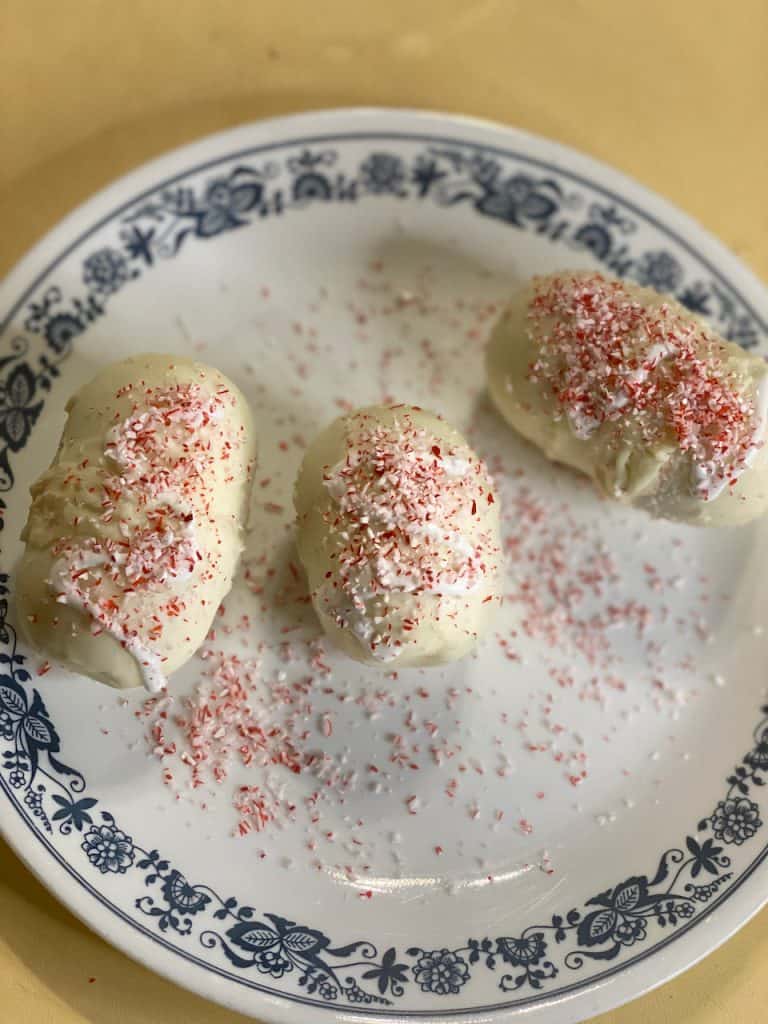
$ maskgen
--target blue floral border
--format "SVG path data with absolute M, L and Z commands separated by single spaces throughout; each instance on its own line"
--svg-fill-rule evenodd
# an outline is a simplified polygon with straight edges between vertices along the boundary
M 626 950 L 648 941 L 649 929 L 684 929 L 736 885 L 726 849 L 751 841 L 763 825 L 752 790 L 763 785 L 768 765 L 768 706 L 755 730 L 751 748 L 727 780 L 723 797 L 680 846 L 664 851 L 652 873 L 628 878 L 545 922 L 528 926 L 515 936 L 474 936 L 451 948 L 379 948 L 366 938 L 339 945 L 323 932 L 223 896 L 204 884 L 191 882 L 157 850 L 141 847 L 87 789 L 84 776 L 58 759 L 60 740 L 39 692 L 32 690 L 13 626 L 6 620 L 8 576 L 0 576 L 0 735 L 4 742 L 0 782 L 38 832 L 75 837 L 90 868 L 101 875 L 140 872 L 149 892 L 135 900 L 135 907 L 160 934 L 196 938 L 202 949 L 218 949 L 236 970 L 277 981 L 290 975 L 292 991 L 268 990 L 325 1006 L 396 1006 L 410 989 L 441 997 L 457 996 L 481 971 L 494 973 L 501 993 L 541 993 L 548 998 L 563 991 L 548 983 L 593 961 L 616 961 Z M 381 146 L 368 152 L 352 171 L 343 168 L 336 145 L 283 143 L 289 155 L 257 164 L 224 158 L 217 163 L 234 164 L 228 172 L 191 185 L 194 171 L 121 210 L 111 242 L 90 251 L 82 262 L 82 292 L 67 297 L 55 283 L 28 298 L 23 333 L 14 337 L 0 364 L 0 492 L 13 488 L 12 456 L 23 449 L 74 340 L 104 313 L 110 298 L 163 260 L 171 259 L 194 240 L 207 240 L 258 221 L 327 202 L 356 203 L 373 196 L 434 202 L 441 206 L 468 205 L 480 214 L 577 250 L 586 250 L 610 271 L 676 295 L 692 311 L 707 316 L 723 334 L 747 347 L 757 344 L 760 326 L 746 304 L 714 277 L 689 277 L 681 260 L 666 247 L 646 249 L 634 245 L 640 218 L 615 197 L 605 203 L 563 184 L 566 171 L 533 172 L 523 156 L 509 157 L 479 146 L 408 138 L 420 148 L 408 159 Z M 30 359 L 28 334 L 41 336 L 43 353 Z

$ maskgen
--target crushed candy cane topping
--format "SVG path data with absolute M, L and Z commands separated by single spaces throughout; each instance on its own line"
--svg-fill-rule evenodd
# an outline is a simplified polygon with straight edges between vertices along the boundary
M 618 434 L 630 421 L 642 446 L 674 446 L 691 458 L 694 490 L 704 501 L 715 497 L 727 486 L 733 486 L 763 442 L 765 424 L 764 395 L 751 393 L 725 360 L 724 343 L 705 327 L 666 303 L 647 306 L 638 301 L 622 283 L 596 274 L 586 277 L 559 276 L 538 281 L 528 312 L 531 336 L 539 353 L 529 369 L 529 379 L 543 385 L 554 397 L 577 437 L 585 439 L 608 423 Z
M 104 475 L 99 503 L 102 524 L 114 524 L 106 536 L 78 536 L 75 522 L 76 535 L 63 537 L 53 547 L 54 562 L 49 583 L 59 602 L 81 609 L 91 620 L 92 634 L 110 633 L 135 657 L 147 689 L 155 692 L 165 684 L 161 660 L 153 651 L 162 634 L 166 618 L 184 614 L 183 590 L 192 578 L 201 584 L 215 573 L 215 556 L 205 558 L 198 546 L 195 524 L 212 517 L 210 476 L 213 465 L 227 460 L 240 440 L 221 425 L 223 408 L 234 403 L 234 396 L 223 386 L 212 394 L 193 382 L 152 388 L 139 383 L 121 388 L 116 397 L 135 392 L 135 403 L 129 416 L 109 430 L 104 449 Z M 170 588 L 167 602 L 142 611 L 139 599 L 144 592 L 156 593 L 162 588 Z M 82 484 L 77 475 L 70 474 L 68 483 L 77 490 Z
M 340 627 L 352 629 L 378 660 L 392 660 L 403 643 L 382 611 L 389 594 L 456 596 L 470 593 L 495 570 L 498 543 L 491 529 L 483 524 L 484 509 L 495 502 L 493 485 L 483 462 L 463 443 L 443 449 L 440 439 L 416 425 L 407 407 L 403 407 L 393 425 L 384 425 L 368 414 L 359 414 L 349 424 L 347 457 L 324 473 L 324 483 L 334 503 L 325 520 L 339 542 L 334 556 L 336 567 L 322 589 Z M 416 600 L 412 617 L 401 620 L 405 635 L 419 627 L 419 604 Z

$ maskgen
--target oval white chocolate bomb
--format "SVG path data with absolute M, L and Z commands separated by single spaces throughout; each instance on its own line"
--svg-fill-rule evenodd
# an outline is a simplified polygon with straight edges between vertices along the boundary
M 53 463 L 31 488 L 33 500 L 24 534 L 26 546 L 18 574 L 17 601 L 22 629 L 33 644 L 67 667 L 121 689 L 143 684 L 153 692 L 164 685 L 166 676 L 182 665 L 202 642 L 221 601 L 230 588 L 240 552 L 253 452 L 250 412 L 241 393 L 216 369 L 172 356 L 142 355 L 107 367 L 69 399 L 66 425 Z
M 358 661 L 392 667 L 441 664 L 461 658 L 473 648 L 499 602 L 498 579 L 500 560 L 499 507 L 486 467 L 458 432 L 434 415 L 414 406 L 367 407 L 338 419 L 325 429 L 307 451 L 296 483 L 295 502 L 298 519 L 298 550 L 309 579 L 313 602 L 325 631 L 339 648 Z
M 591 272 L 564 272 L 532 280 L 515 298 L 495 326 L 487 351 L 488 388 L 503 417 L 550 458 L 589 475 L 605 495 L 645 509 L 656 516 L 703 525 L 738 525 L 761 515 L 768 505 L 768 448 L 765 444 L 768 389 L 765 361 L 722 339 L 673 300 L 658 293 Z

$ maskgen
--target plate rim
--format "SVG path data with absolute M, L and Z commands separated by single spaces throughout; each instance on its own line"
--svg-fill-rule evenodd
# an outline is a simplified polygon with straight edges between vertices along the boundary
M 608 164 L 555 141 L 496 122 L 447 113 L 393 108 L 352 107 L 294 114 L 246 123 L 202 138 L 169 151 L 129 171 L 81 203 L 42 236 L 0 282 L 0 296 L 13 291 L 17 281 L 26 277 L 46 250 L 56 247 L 72 230 L 73 225 L 119 196 L 134 181 L 155 179 L 145 192 L 153 193 L 172 180 L 188 177 L 246 154 L 303 143 L 349 139 L 355 136 L 372 140 L 378 133 L 362 129 L 354 131 L 318 132 L 317 137 L 300 136 L 292 139 L 290 133 L 303 122 L 337 122 L 344 119 L 410 121 L 414 126 L 412 131 L 380 130 L 379 136 L 386 139 L 445 141 L 493 150 L 493 143 L 460 137 L 460 130 L 490 133 L 498 138 L 498 150 L 508 157 L 520 157 L 529 163 L 549 164 L 571 179 L 614 198 L 656 224 L 720 278 L 722 273 L 691 247 L 683 234 L 693 232 L 715 252 L 746 287 L 727 286 L 740 298 L 766 333 L 766 320 L 752 308 L 752 295 L 756 305 L 766 302 L 765 288 L 757 277 L 735 254 L 691 217 L 637 181 Z M 623 964 L 611 977 L 586 979 L 567 992 L 562 990 L 529 1006 L 501 1004 L 477 1008 L 436 1011 L 375 1011 L 344 1008 L 344 1012 L 359 1020 L 451 1019 L 474 1020 L 477 1014 L 513 1015 L 517 1013 L 549 1010 L 549 1020 L 577 1020 L 569 1013 L 552 1015 L 556 1009 L 570 1011 L 574 1000 L 592 993 L 602 993 L 663 951 L 676 939 L 688 933 L 704 919 L 699 917 L 677 929 L 633 961 Z M 2 803 L 0 822 L 5 839 L 44 885 L 84 922 L 129 956 L 149 967 L 148 958 L 124 945 L 119 935 L 113 935 L 106 923 L 123 916 L 117 906 L 97 908 L 107 918 L 101 928 L 78 904 L 77 897 L 86 882 L 75 870 L 71 883 L 75 887 L 72 895 L 54 887 L 45 876 L 52 854 L 62 871 L 72 876 L 72 870 L 55 848 L 50 847 L 38 865 L 27 855 L 26 844 L 14 842 L 14 830 L 6 827 L 6 811 L 17 804 L 3 779 L 3 789 L 10 799 Z M 768 899 L 768 893 L 741 912 L 733 915 L 734 903 L 729 904 L 732 920 L 714 941 L 705 941 L 697 955 L 668 957 L 680 964 L 666 964 L 661 976 L 606 1002 L 599 999 L 589 1013 L 601 1012 L 659 986 L 699 960 L 723 942 L 756 913 Z M 40 270 L 0 324 L 0 335 L 11 322 L 20 307 L 45 278 L 87 238 L 129 206 L 135 205 L 146 193 L 138 192 L 129 200 L 112 207 Z M 157 173 L 166 166 L 184 162 L 195 153 L 221 148 L 230 140 L 244 136 L 248 131 L 263 133 L 271 127 L 285 135 L 278 141 L 248 146 L 186 168 L 167 179 L 156 180 Z M 168 967 L 152 965 L 152 969 L 206 997 L 248 1013 L 237 1000 L 225 998 L 225 992 L 212 992 L 203 982 L 215 972 L 244 985 L 244 980 L 205 963 L 199 986 L 189 977 L 180 981 L 175 967 L 179 958 L 192 959 L 168 944 Z M 733 886 L 729 887 L 710 907 L 721 906 L 739 891 L 744 901 L 743 883 L 751 879 L 768 854 L 767 846 Z M 273 1019 L 289 1019 L 276 1004 L 283 1003 L 288 1013 L 300 998 L 287 993 L 273 996 L 259 988 L 261 997 L 269 1000 Z M 553 160 L 544 161 L 503 145 L 505 139 L 519 147 L 529 141 L 552 150 Z M 452 127 L 457 136 L 441 138 L 423 129 L 429 123 Z M 663 223 L 634 202 L 645 198 L 670 221 Z M 158 937 L 128 918 L 132 933 L 157 943 Z M 600 183 L 602 174 L 628 190 L 629 198 Z M 338 1005 L 325 1006 L 308 1000 L 306 1009 L 340 1011 Z M 47 844 L 44 836 L 34 831 L 26 815 L 16 807 L 32 835 Z M 581 171 L 597 173 L 597 180 L 581 177 Z M 98 892 L 86 884 L 102 903 Z M 197 975 L 197 966 L 188 969 Z

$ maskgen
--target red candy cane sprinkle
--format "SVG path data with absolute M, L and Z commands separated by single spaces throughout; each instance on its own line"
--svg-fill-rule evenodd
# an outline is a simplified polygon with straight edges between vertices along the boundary
M 137 385 L 119 389 L 115 397 L 136 396 L 130 414 L 109 431 L 104 448 L 103 464 L 106 474 L 102 482 L 99 505 L 104 526 L 100 536 L 64 537 L 51 549 L 55 560 L 51 580 L 58 601 L 81 609 L 91 618 L 93 635 L 108 630 L 135 656 L 149 689 L 162 687 L 161 660 L 153 652 L 161 641 L 166 618 L 179 618 L 186 608 L 182 593 L 171 594 L 167 603 L 157 603 L 156 595 L 169 586 L 182 589 L 190 578 L 202 585 L 216 574 L 217 552 L 205 559 L 197 544 L 196 523 L 212 519 L 210 477 L 216 466 L 228 461 L 241 440 L 221 425 L 223 408 L 234 403 L 234 396 L 223 386 L 212 393 L 194 382 L 155 388 Z M 84 472 L 88 460 L 83 460 L 78 468 Z M 78 488 L 79 478 L 69 481 Z M 149 606 L 141 600 L 150 597 Z
M 734 484 L 758 445 L 762 423 L 748 385 L 728 366 L 726 345 L 709 330 L 667 303 L 644 305 L 620 282 L 596 274 L 586 277 L 557 277 L 539 280 L 529 308 L 530 332 L 539 352 L 529 371 L 529 377 L 552 395 L 578 437 L 587 438 L 607 425 L 615 435 L 628 428 L 641 445 L 649 447 L 673 444 L 690 457 L 696 473 L 696 489 L 704 499 L 716 495 L 723 486 Z
M 322 596 L 339 626 L 353 629 L 369 645 L 374 656 L 386 660 L 394 656 L 404 641 L 395 633 L 384 608 L 389 591 L 412 593 L 416 609 L 399 623 L 405 635 L 419 628 L 421 595 L 469 591 L 495 569 L 497 550 L 491 530 L 479 530 L 469 519 L 477 514 L 477 496 L 490 494 L 493 487 L 484 464 L 463 444 L 443 449 L 429 432 L 417 426 L 408 407 L 394 407 L 396 421 L 386 426 L 366 414 L 359 414 L 348 422 L 348 452 L 343 462 L 325 471 L 324 482 L 334 501 L 325 519 L 339 537 L 336 577 L 323 587 Z

